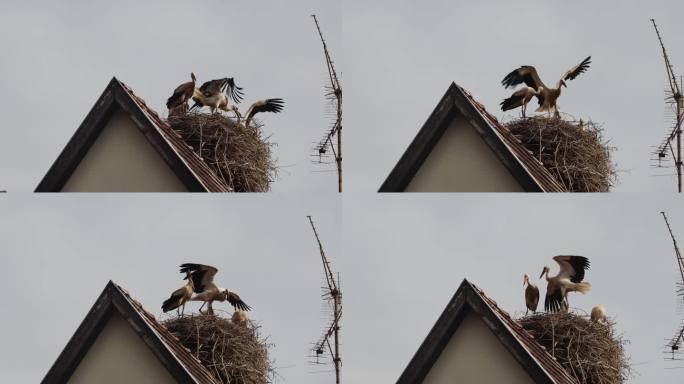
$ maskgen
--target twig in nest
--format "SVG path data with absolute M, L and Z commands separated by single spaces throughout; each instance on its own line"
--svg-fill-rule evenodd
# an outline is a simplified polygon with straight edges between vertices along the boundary
M 169 124 L 200 157 L 211 168 L 214 173 L 236 192 L 267 192 L 277 175 L 277 168 L 272 157 L 271 149 L 274 144 L 269 141 L 269 137 L 264 137 L 259 125 L 250 124 L 249 128 L 242 124 L 238 124 L 232 119 L 220 114 L 189 113 L 184 115 L 176 115 L 169 117 Z
M 571 192 L 607 192 L 617 181 L 617 174 L 615 166 L 611 159 L 611 152 L 616 149 L 609 146 L 608 141 L 603 138 L 603 130 L 599 125 L 592 122 L 573 122 L 554 118 L 538 117 L 515 119 L 505 125 L 522 143 L 550 172 L 559 181 Z
M 627 380 L 631 374 L 631 367 L 624 349 L 627 342 L 622 336 L 614 333 L 614 323 L 605 324 L 593 322 L 584 317 L 571 313 L 540 313 L 524 317 L 518 320 L 522 327 L 534 336 L 535 340 L 547 349 L 565 369 L 568 373 L 574 377 L 581 383 L 591 384 L 600 383 L 610 383 L 619 384 Z
M 218 316 L 206 314 L 170 318 L 162 323 L 214 376 L 223 383 L 248 384 L 263 384 L 270 383 L 275 374 L 272 363 L 269 359 L 268 352 L 271 345 L 259 333 L 259 327 L 250 322 L 250 324 L 235 324 L 229 320 Z

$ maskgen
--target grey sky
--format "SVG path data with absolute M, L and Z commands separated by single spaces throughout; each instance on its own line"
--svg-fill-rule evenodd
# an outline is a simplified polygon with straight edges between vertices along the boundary
M 681 200 L 664 196 L 647 197 L 627 194 L 585 197 L 509 195 L 505 198 L 470 194 L 457 196 L 385 196 L 344 201 L 344 256 L 341 269 L 347 277 L 345 295 L 347 315 L 345 325 L 346 382 L 389 383 L 397 379 L 464 278 L 478 285 L 504 309 L 515 315 L 524 314 L 523 275 L 527 273 L 536 279 L 546 263 L 554 275 L 558 267 L 550 257 L 559 254 L 577 254 L 589 257 L 592 264 L 586 278 L 594 287 L 586 296 L 572 295 L 571 306 L 587 311 L 601 302 L 629 341 L 628 351 L 638 375 L 629 383 L 680 383 L 684 373 L 684 363 L 663 361 L 665 339 L 672 336 L 684 313 L 677 314 L 677 301 L 674 294 L 677 273 L 672 243 L 659 212 L 666 209 L 680 242 L 684 241 L 684 215 L 681 209 Z
M 466 88 L 493 113 L 500 118 L 499 102 L 512 93 L 500 86 L 501 79 L 510 71 L 521 65 L 535 65 L 546 84 L 555 83 L 562 73 L 589 55 L 594 59 L 589 71 L 568 84 L 559 102 L 562 111 L 604 124 L 607 136 L 618 150 L 615 154 L 621 181 L 614 191 L 675 191 L 674 178 L 654 176 L 667 171 L 650 169 L 649 153 L 665 134 L 663 91 L 666 83 L 664 64 L 657 40 L 649 19 L 653 16 L 659 24 L 676 70 L 684 75 L 684 50 L 677 39 L 684 34 L 684 24 L 680 22 L 684 9 L 684 3 L 676 0 L 601 2 L 581 0 L 569 2 L 549 1 L 498 1 L 475 2 L 439 0 L 426 3 L 408 0 L 354 1 L 344 1 L 343 12 L 345 77 L 349 79 L 345 89 L 346 148 L 353 148 L 353 154 L 345 157 L 348 190 L 376 191 L 434 108 L 452 81 Z
M 0 79 L 3 137 L 0 149 L 0 188 L 11 191 L 32 191 L 85 117 L 112 77 L 117 76 L 160 113 L 166 114 L 165 101 L 177 85 L 189 80 L 190 71 L 195 71 L 199 82 L 232 75 L 246 93 L 243 109 L 256 99 L 283 97 L 287 105 L 281 115 L 262 114 L 266 132 L 278 146 L 275 151 L 281 171 L 280 178 L 273 185 L 273 191 L 336 191 L 336 175 L 321 170 L 333 170 L 331 166 L 310 165 L 311 142 L 319 138 L 329 123 L 324 114 L 323 88 L 327 74 L 321 45 L 310 14 L 317 13 L 333 53 L 339 53 L 341 25 L 339 4 L 315 0 L 281 1 L 143 1 L 104 2 L 74 1 L 68 3 L 11 1 L 3 2 L 3 10 L 0 14 L 0 45 L 4 53 L 0 59 Z
M 6 273 L 0 284 L 6 295 L 0 331 L 4 345 L 12 347 L 0 350 L 0 383 L 36 383 L 44 376 L 107 283 L 111 279 L 124 287 L 151 312 L 159 317 L 161 303 L 175 289 L 183 284 L 177 266 L 183 262 L 202 262 L 218 267 L 217 281 L 228 288 L 236 290 L 253 309 L 250 316 L 261 323 L 263 332 L 275 346 L 272 351 L 283 383 L 316 383 L 332 380 L 328 367 L 310 366 L 308 362 L 309 344 L 315 342 L 326 325 L 321 317 L 320 287 L 323 279 L 319 253 L 306 214 L 313 215 L 327 252 L 335 264 L 340 257 L 340 230 L 339 199 L 335 196 L 324 197 L 301 195 L 278 195 L 267 199 L 242 196 L 230 199 L 162 196 L 154 200 L 132 197 L 59 197 L 36 198 L 16 194 L 0 199 L 0 253 Z M 222 309 L 232 313 L 227 305 L 218 305 Z M 186 307 L 196 311 L 199 306 L 192 304 Z

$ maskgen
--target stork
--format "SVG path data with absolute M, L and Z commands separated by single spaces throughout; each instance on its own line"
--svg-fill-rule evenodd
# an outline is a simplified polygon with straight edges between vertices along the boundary
M 193 282 L 191 279 L 187 279 L 189 276 L 189 272 L 186 276 L 186 278 L 188 281 L 184 286 L 174 291 L 169 298 L 163 302 L 162 307 L 163 312 L 165 313 L 176 308 L 177 312 L 182 306 L 182 309 L 178 313 L 179 316 L 182 316 L 184 312 L 185 303 L 191 298 L 194 290 L 193 287 Z
M 534 95 L 538 98 L 539 106 L 535 112 L 546 112 L 549 114 L 554 113 L 555 117 L 560 117 L 557 101 L 561 94 L 561 87 L 567 87 L 566 81 L 573 80 L 579 75 L 587 70 L 591 63 L 591 55 L 577 65 L 565 72 L 557 83 L 555 88 L 551 88 L 545 85 L 541 80 L 536 69 L 532 66 L 523 66 L 511 72 L 501 81 L 505 88 L 513 87 L 524 82 L 529 87 L 538 92 Z M 515 95 L 501 103 L 503 109 L 507 101 L 514 97 Z
M 607 318 L 605 310 L 605 307 L 600 304 L 592 308 L 591 315 L 590 317 L 593 322 L 600 323 L 605 323 L 607 322 Z
M 191 72 L 191 81 L 182 84 L 175 88 L 172 95 L 167 99 L 166 105 L 169 110 L 172 110 L 178 107 L 182 107 L 184 112 L 186 112 L 188 107 L 187 103 L 191 98 L 199 93 L 196 88 L 196 78 L 194 72 Z
M 245 127 L 249 127 L 249 125 L 252 119 L 257 113 L 266 112 L 278 113 L 281 112 L 284 106 L 284 101 L 280 98 L 271 98 L 257 101 L 251 105 L 246 114 L 244 123 Z
M 539 298 L 540 294 L 539 293 L 539 288 L 533 283 L 529 281 L 529 277 L 526 273 L 524 276 L 524 282 L 523 286 L 527 285 L 525 290 L 526 312 L 526 316 L 529 310 L 535 313 L 538 306 Z
M 205 82 L 199 89 L 199 91 L 191 98 L 196 102 L 190 109 L 192 110 L 198 107 L 208 106 L 213 114 L 219 107 L 219 105 L 224 104 L 224 110 L 232 110 L 228 106 L 231 100 L 236 103 L 240 103 L 244 95 L 241 88 L 236 85 L 233 78 L 223 78 Z
M 214 283 L 214 277 L 219 270 L 212 266 L 190 263 L 185 263 L 180 266 L 180 272 L 186 274 L 185 279 L 191 280 L 194 288 L 194 295 L 188 300 L 195 301 L 202 301 L 203 303 L 199 310 L 201 310 L 208 302 L 208 313 L 213 315 L 213 309 L 212 305 L 213 301 L 218 301 L 222 302 L 227 300 L 234 308 L 248 312 L 251 308 L 240 298 L 238 294 L 227 289 L 220 287 Z
M 591 283 L 583 281 L 586 269 L 589 269 L 590 263 L 586 257 L 580 256 L 572 256 L 560 255 L 552 258 L 559 264 L 560 269 L 559 273 L 553 277 L 549 277 L 550 268 L 545 265 L 539 278 L 546 277 L 547 285 L 545 301 L 544 307 L 546 311 L 555 312 L 562 310 L 567 311 L 569 307 L 567 299 L 568 292 L 579 292 L 584 294 L 591 289 Z
M 248 313 L 244 311 L 238 310 L 236 310 L 233 314 L 231 318 L 232 323 L 239 325 L 247 325 L 247 323 L 249 319 Z
M 536 91 L 534 88 L 526 86 L 519 89 L 512 94 L 509 98 L 505 99 L 500 103 L 502 111 L 505 111 L 517 108 L 518 107 L 522 107 L 522 118 L 526 117 L 526 109 L 527 105 L 532 98 L 539 95 L 542 91 L 542 87 L 539 87 Z

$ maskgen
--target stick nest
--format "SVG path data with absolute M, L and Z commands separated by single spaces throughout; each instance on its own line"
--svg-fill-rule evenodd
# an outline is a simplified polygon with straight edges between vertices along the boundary
M 608 140 L 604 139 L 602 126 L 592 122 L 574 121 L 538 116 L 511 120 L 505 125 L 522 143 L 550 172 L 561 183 L 571 192 L 608 192 L 617 181 L 616 169 L 611 159 L 611 152 L 616 149 L 609 146 Z
M 270 183 L 274 181 L 277 174 L 277 168 L 272 157 L 271 149 L 276 144 L 269 142 L 269 137 L 264 137 L 260 126 L 253 123 L 247 128 L 233 119 L 220 114 L 189 113 L 170 116 L 168 120 L 169 124 L 200 157 L 207 163 L 214 173 L 236 192 L 266 192 L 270 190 Z
M 518 320 L 521 326 L 534 336 L 537 342 L 546 348 L 549 353 L 553 355 L 569 374 L 577 379 L 579 383 L 591 384 L 602 383 L 616 384 L 625 382 L 631 375 L 631 367 L 623 349 L 628 342 L 620 335 L 615 334 L 614 323 L 597 323 L 589 320 L 585 317 L 571 313 L 539 313 L 524 317 Z
M 235 324 L 229 320 L 218 316 L 206 314 L 170 318 L 162 323 L 214 376 L 223 383 L 240 384 L 261 384 L 270 383 L 275 372 L 267 354 L 271 345 L 258 333 L 259 327 L 249 320 L 247 324 Z

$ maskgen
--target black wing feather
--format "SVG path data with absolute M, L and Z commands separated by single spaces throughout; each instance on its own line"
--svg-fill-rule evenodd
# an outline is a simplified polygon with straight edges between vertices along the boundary
M 226 79 L 226 92 L 229 97 L 236 103 L 240 103 L 242 101 L 244 94 L 241 87 L 237 86 L 235 83 L 234 78 L 230 78 Z
M 571 276 L 570 280 L 574 283 L 578 283 L 584 280 L 585 275 L 585 271 L 590 268 L 590 262 L 588 258 L 581 256 L 570 256 L 569 261 L 568 261 L 571 265 L 575 271 L 575 275 Z
M 573 80 L 579 75 L 582 73 L 586 72 L 586 71 L 589 67 L 591 63 L 591 56 L 590 56 L 585 59 L 576 67 L 572 69 L 565 75 L 564 80 Z
M 203 278 L 206 273 L 206 270 L 202 269 L 203 266 L 199 264 L 189 263 L 185 263 L 180 266 L 180 272 L 186 274 L 185 280 L 189 279 L 188 278 L 188 272 L 193 284 L 194 292 L 199 293 L 203 292 L 206 287 L 202 283 Z
M 560 289 L 555 290 L 557 291 L 551 292 L 547 292 L 545 299 L 544 307 L 547 312 L 557 312 L 561 309 L 561 304 L 563 301 L 563 296 Z
M 531 66 L 521 66 L 521 67 L 509 73 L 502 81 L 502 85 L 506 88 L 513 87 L 524 82 L 527 86 L 531 87 L 536 90 L 542 84 L 538 84 L 538 80 L 535 78 L 534 73 L 536 73 L 536 69 Z

